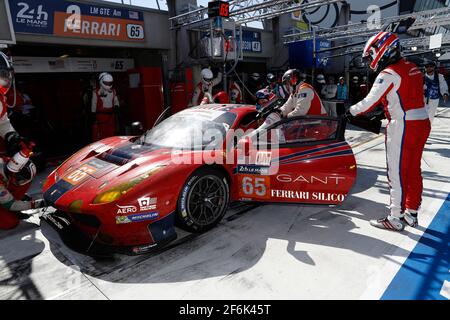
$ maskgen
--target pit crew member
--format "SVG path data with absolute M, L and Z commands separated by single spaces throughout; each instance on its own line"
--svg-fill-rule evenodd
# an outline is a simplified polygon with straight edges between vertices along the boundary
M 230 81 L 229 88 L 228 93 L 229 91 L 229 99 L 230 103 L 235 104 L 241 104 L 243 100 L 242 97 L 243 97 L 241 88 L 235 80 L 233 77 Z
M 196 85 L 192 99 L 191 106 L 196 106 L 200 105 L 204 97 L 205 93 L 208 93 L 212 98 L 212 91 L 213 87 L 219 84 L 222 80 L 222 74 L 220 71 L 215 79 L 213 73 L 210 69 L 205 68 L 201 72 L 201 81 Z
M 99 87 L 92 96 L 91 107 L 91 111 L 94 119 L 94 124 L 92 128 L 92 138 L 94 142 L 108 137 L 114 136 L 116 131 L 116 116 L 119 106 L 119 101 L 115 89 L 113 89 L 113 84 L 114 80 L 111 74 L 104 72 L 99 75 Z
M 287 99 L 289 94 L 288 94 L 287 90 L 283 84 L 278 83 L 277 79 L 275 75 L 271 73 L 268 73 L 266 77 L 268 85 L 266 88 L 273 93 L 279 98 L 283 99 Z
M 282 115 L 285 117 L 290 117 L 308 115 L 327 115 L 327 113 L 318 94 L 312 86 L 301 79 L 301 76 L 299 71 L 295 69 L 289 69 L 283 76 L 282 81 L 285 85 L 290 87 L 291 94 L 285 104 L 281 108 Z
M 397 35 L 387 32 L 379 32 L 368 40 L 363 53 L 363 58 L 367 60 L 370 68 L 378 74 L 374 84 L 366 98 L 353 106 L 347 111 L 346 116 L 357 116 L 369 112 L 382 103 L 388 123 L 386 133 L 387 172 L 390 190 L 390 213 L 382 219 L 370 221 L 371 225 L 380 228 L 396 231 L 402 231 L 406 224 L 417 227 L 417 213 L 421 203 L 422 191 L 421 160 L 424 146 L 430 132 L 430 123 L 423 99 L 423 75 L 416 65 L 407 61 L 402 57 L 400 44 Z
M 441 96 L 447 103 L 449 96 L 448 85 L 443 75 L 437 72 L 435 62 L 431 60 L 425 61 L 425 80 L 424 91 L 426 102 L 425 106 L 428 112 L 431 123 L 433 122 L 437 108 L 439 104 Z

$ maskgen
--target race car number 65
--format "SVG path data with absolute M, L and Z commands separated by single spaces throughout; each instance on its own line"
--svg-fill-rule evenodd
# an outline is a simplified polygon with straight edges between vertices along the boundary
M 244 177 L 242 180 L 242 189 L 245 195 L 256 195 L 262 197 L 266 195 L 267 189 L 265 185 L 265 179 L 263 178 L 255 178 L 253 184 L 253 179 L 250 177 Z
M 129 39 L 144 39 L 144 30 L 142 26 L 143 25 L 129 24 L 127 26 L 127 35 Z

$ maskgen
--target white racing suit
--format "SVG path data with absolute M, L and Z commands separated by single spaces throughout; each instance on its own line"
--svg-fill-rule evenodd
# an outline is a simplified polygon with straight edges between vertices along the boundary
M 425 74 L 425 83 L 424 87 L 425 95 L 425 104 L 431 123 L 433 122 L 437 108 L 439 104 L 441 96 L 446 95 L 444 94 L 449 94 L 448 90 L 448 86 L 446 81 L 443 75 L 436 72 L 432 75 Z
M 327 115 L 327 113 L 318 94 L 312 86 L 304 82 L 297 86 L 295 93 L 291 94 L 285 104 L 281 108 L 283 116 L 287 117 L 291 117 L 309 115 Z
M 276 112 L 271 112 L 266 118 L 264 122 L 261 126 L 259 126 L 257 130 L 263 130 L 269 127 L 275 123 L 281 121 L 282 118 L 281 118 L 280 114 Z M 276 142 L 280 143 L 284 143 L 286 142 L 285 137 L 282 131 L 278 128 L 277 127 L 273 133 L 277 136 L 276 138 L 272 136 L 271 139 L 272 142 L 276 141 Z
M 0 206 L 7 210 L 17 212 L 32 209 L 36 209 L 37 205 L 36 201 L 28 201 L 16 200 L 11 192 L 7 188 L 8 183 L 9 185 L 8 179 L 5 174 L 5 164 L 4 160 L 0 158 Z M 40 204 L 40 201 L 37 202 Z
M 365 99 L 350 108 L 351 114 L 355 116 L 371 111 L 380 104 L 383 104 L 388 123 L 386 131 L 386 155 L 388 178 L 390 190 L 390 205 L 391 215 L 397 218 L 401 217 L 405 209 L 417 211 L 420 206 L 422 198 L 422 191 L 421 160 L 424 147 L 430 131 L 430 123 L 423 99 L 423 75 L 416 65 L 401 58 L 400 61 L 384 69 L 378 76 L 371 90 Z
M 8 109 L 6 101 L 6 97 L 2 95 L 0 95 L 0 137 L 5 140 L 5 136 L 10 132 L 15 132 L 15 129 L 13 128 L 7 115 L 7 111 Z
M 210 96 L 212 96 L 212 91 L 213 87 L 219 84 L 222 80 L 222 74 L 223 73 L 219 72 L 216 78 L 215 78 L 207 85 L 201 81 L 196 85 L 192 99 L 191 104 L 191 106 L 196 106 L 200 105 L 203 99 L 205 93 L 209 93 Z
M 239 86 L 236 82 L 234 82 L 230 85 L 229 90 L 230 103 L 234 104 L 238 104 L 242 103 L 242 92 Z

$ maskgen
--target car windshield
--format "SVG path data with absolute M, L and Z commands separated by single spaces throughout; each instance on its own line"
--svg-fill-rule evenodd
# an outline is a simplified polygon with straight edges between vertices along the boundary
M 181 111 L 170 117 L 159 124 L 155 127 L 145 133 L 137 142 L 141 143 L 176 149 L 202 149 L 206 147 L 214 147 L 218 146 L 223 142 L 227 132 L 230 128 L 236 119 L 236 114 L 217 110 L 194 108 Z

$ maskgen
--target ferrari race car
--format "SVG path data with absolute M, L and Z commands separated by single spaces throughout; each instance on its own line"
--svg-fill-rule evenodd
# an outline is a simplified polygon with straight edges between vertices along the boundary
M 92 144 L 78 151 L 49 175 L 43 186 L 44 199 L 57 210 L 42 217 L 58 230 L 65 243 L 76 250 L 89 254 L 97 252 L 116 252 L 128 254 L 138 254 L 152 251 L 172 241 L 177 237 L 175 226 L 191 232 L 204 232 L 219 224 L 231 202 L 338 205 L 344 201 L 356 177 L 356 162 L 351 148 L 344 139 L 345 119 L 329 117 L 296 117 L 284 119 L 260 130 L 255 106 L 213 104 L 192 108 L 176 113 L 139 137 L 133 136 L 111 137 Z M 254 145 L 254 137 L 265 137 L 267 143 Z M 203 134 L 200 140 L 190 139 L 199 129 Z M 221 136 L 204 134 L 209 129 L 215 129 Z M 237 138 L 236 132 L 244 132 Z M 212 145 L 216 148 L 206 148 Z

